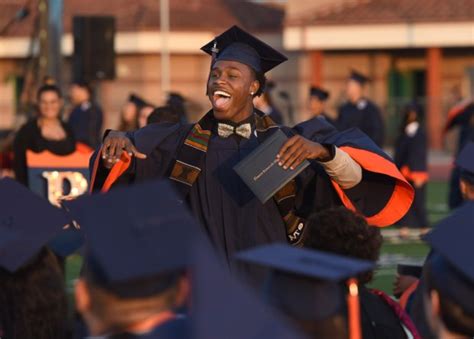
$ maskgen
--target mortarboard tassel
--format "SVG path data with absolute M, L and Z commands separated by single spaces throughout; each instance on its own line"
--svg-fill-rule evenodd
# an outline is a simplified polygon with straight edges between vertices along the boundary
M 358 281 L 354 278 L 350 278 L 347 282 L 349 292 L 347 296 L 348 316 L 348 321 L 349 339 L 362 339 L 361 333 L 360 318 L 360 308 L 358 288 Z
M 217 56 L 217 54 L 219 51 L 219 49 L 217 47 L 217 39 L 216 41 L 215 39 L 214 44 L 211 50 L 212 52 L 212 62 L 213 64 Z
M 211 60 L 209 76 L 208 77 L 207 82 L 208 84 L 211 74 L 212 68 L 214 64 L 218 54 L 219 50 L 217 47 L 217 40 L 214 40 L 214 42 L 213 46 L 211 50 L 212 54 L 212 60 Z M 209 94 L 207 90 L 207 85 L 206 88 L 206 96 Z

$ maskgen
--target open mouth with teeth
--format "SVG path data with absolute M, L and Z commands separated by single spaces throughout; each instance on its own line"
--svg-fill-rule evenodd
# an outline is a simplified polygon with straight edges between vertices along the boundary
M 213 92 L 212 99 L 212 104 L 215 110 L 227 110 L 229 107 L 231 100 L 231 95 L 228 93 L 224 91 L 220 90 L 217 90 Z

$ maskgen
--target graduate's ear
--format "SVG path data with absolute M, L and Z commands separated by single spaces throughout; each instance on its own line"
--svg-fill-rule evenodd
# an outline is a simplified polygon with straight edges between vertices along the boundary
M 430 298 L 431 308 L 432 314 L 438 318 L 442 317 L 441 316 L 440 303 L 440 299 L 439 294 L 436 290 L 432 290 L 430 293 Z
M 468 188 L 466 183 L 465 181 L 461 179 L 459 183 L 460 191 L 463 198 L 465 198 L 466 197 L 468 192 Z
M 184 274 L 179 280 L 177 284 L 177 293 L 175 303 L 175 307 L 180 307 L 184 305 L 188 302 L 190 302 L 190 292 L 191 294 L 190 278 L 189 273 Z
M 250 93 L 248 93 L 252 96 L 254 96 L 257 91 L 259 90 L 260 86 L 260 82 L 257 80 L 253 80 L 250 86 Z
M 75 303 L 77 311 L 82 314 L 90 310 L 91 306 L 91 302 L 89 290 L 88 291 L 87 285 L 83 278 L 79 278 L 81 279 L 78 279 L 75 285 L 75 291 L 74 289 L 75 299 Z

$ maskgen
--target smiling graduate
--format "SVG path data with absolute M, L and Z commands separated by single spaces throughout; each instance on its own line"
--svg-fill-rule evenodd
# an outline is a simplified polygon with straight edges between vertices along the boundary
M 413 200 L 413 190 L 386 155 L 362 132 L 355 130 L 339 133 L 328 123 L 320 119 L 313 119 L 292 128 L 281 127 L 253 107 L 253 98 L 261 93 L 265 83 L 265 73 L 286 60 L 285 56 L 255 37 L 234 26 L 204 46 L 202 50 L 212 56 L 211 68 L 207 84 L 207 94 L 212 107 L 197 124 L 155 124 L 131 133 L 111 131 L 105 136 L 102 146 L 91 160 L 93 190 L 105 191 L 120 183 L 132 183 L 165 176 L 173 181 L 177 190 L 200 222 L 204 231 L 233 270 L 235 264 L 229 260 L 235 252 L 257 245 L 276 242 L 289 242 L 298 246 L 304 234 L 304 220 L 309 212 L 337 205 L 344 205 L 365 215 L 370 224 L 381 226 L 390 225 L 405 214 Z M 278 164 L 289 171 L 308 159 L 312 164 L 275 194 L 273 198 L 262 204 L 232 168 L 278 129 L 282 130 L 289 138 L 278 154 Z

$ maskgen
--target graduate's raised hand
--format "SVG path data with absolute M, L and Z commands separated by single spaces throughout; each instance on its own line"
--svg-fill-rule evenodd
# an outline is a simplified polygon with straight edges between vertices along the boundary
M 124 132 L 116 131 L 110 131 L 103 143 L 102 154 L 103 163 L 106 168 L 110 168 L 119 161 L 121 156 L 124 151 L 130 156 L 133 156 L 139 159 L 146 159 L 147 156 L 137 150 L 131 141 Z
M 296 135 L 287 140 L 280 150 L 278 154 L 277 153 L 278 164 L 285 169 L 290 169 L 292 170 L 298 167 L 304 160 L 309 159 L 329 160 L 330 156 L 330 152 L 322 145 L 307 139 L 299 135 Z

